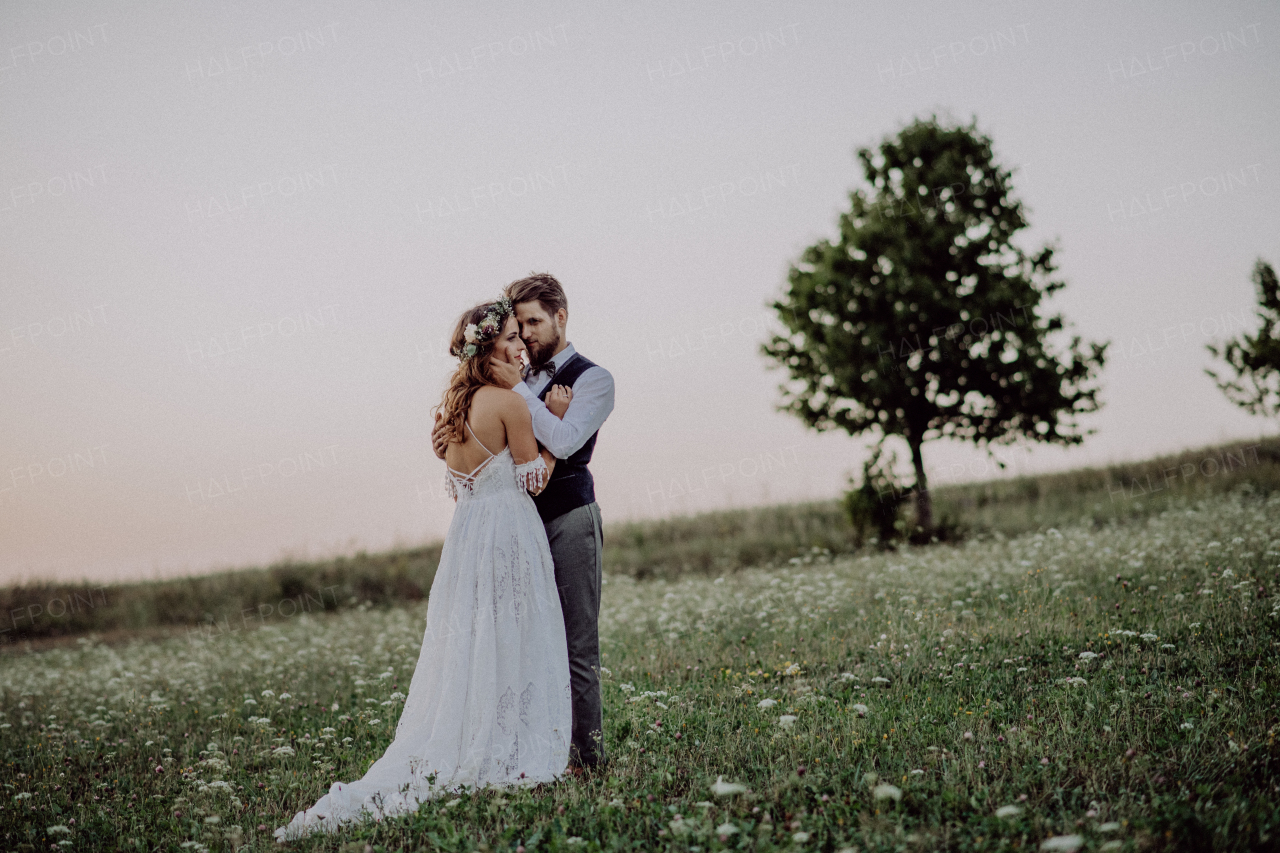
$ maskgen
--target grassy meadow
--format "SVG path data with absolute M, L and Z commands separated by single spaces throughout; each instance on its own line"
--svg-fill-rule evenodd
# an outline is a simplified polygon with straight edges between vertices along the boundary
M 0 652 L 32 650 L 92 632 L 108 642 L 142 636 L 151 638 L 198 633 L 212 635 L 252 629 L 305 614 L 317 614 L 365 606 L 396 606 L 425 600 L 434 576 L 442 545 L 435 543 L 381 553 L 360 553 L 309 562 L 285 561 L 268 566 L 164 580 L 104 585 L 50 582 L 0 588 Z M 1099 526 L 1138 521 L 1186 501 L 1245 488 L 1264 496 L 1280 490 L 1280 437 L 1203 448 L 1133 463 L 971 483 L 949 483 L 940 475 L 933 484 L 935 511 L 952 540 L 980 541 L 995 535 L 1011 536 L 1075 524 Z M 611 523 L 605 506 L 605 571 L 641 579 L 675 580 L 691 574 L 718 576 L 750 567 L 779 567 L 816 547 L 838 555 L 860 555 L 876 549 L 870 542 L 860 542 L 839 500 L 712 512 L 690 517 Z
M 528 791 L 477 791 L 426 803 L 416 814 L 293 843 L 298 850 L 643 851 L 1218 850 L 1280 849 L 1280 749 L 1276 743 L 1280 673 L 1280 492 L 1240 482 L 1233 489 L 1169 495 L 1163 504 L 1135 513 L 1129 494 L 1116 519 L 1100 520 L 1078 502 L 1068 523 L 1010 535 L 995 526 L 958 543 L 844 553 L 817 545 L 771 564 L 662 575 L 607 568 L 602 615 L 607 772 Z M 354 607 L 303 613 L 241 631 L 193 632 L 144 641 L 105 643 L 92 635 L 39 652 L 11 649 L 0 658 L 0 850 L 279 850 L 270 833 L 340 780 L 356 779 L 388 745 L 422 641 L 425 601 L 399 607 Z

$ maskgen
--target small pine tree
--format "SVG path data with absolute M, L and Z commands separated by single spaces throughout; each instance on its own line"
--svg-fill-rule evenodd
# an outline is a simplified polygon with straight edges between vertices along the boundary
M 880 545 L 884 546 L 900 536 L 899 508 L 907 499 L 910 492 L 898 482 L 894 473 L 897 461 L 896 453 L 891 452 L 887 458 L 883 457 L 883 441 L 875 446 L 868 460 L 864 462 L 861 483 L 845 493 L 844 507 L 855 530 L 856 544 L 860 546 L 866 541 L 868 531 L 874 528 Z
M 1255 263 L 1252 279 L 1258 291 L 1258 316 L 1262 326 L 1254 336 L 1245 335 L 1226 341 L 1221 347 L 1210 344 L 1206 347 L 1214 357 L 1222 359 L 1235 374 L 1233 378 L 1222 378 L 1212 368 L 1205 371 L 1230 400 L 1254 415 L 1273 416 L 1280 412 L 1280 283 L 1274 269 L 1259 257 Z

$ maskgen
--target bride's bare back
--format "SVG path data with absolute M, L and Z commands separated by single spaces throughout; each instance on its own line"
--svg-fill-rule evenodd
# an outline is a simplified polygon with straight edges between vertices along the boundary
M 493 386 L 478 388 L 473 397 L 467 417 L 471 430 L 463 429 L 462 441 L 456 441 L 448 446 L 445 456 L 446 465 L 460 473 L 470 473 L 493 455 L 497 455 L 509 445 L 515 464 L 524 464 L 538 457 L 537 443 L 532 430 L 532 418 L 522 397 L 514 391 Z

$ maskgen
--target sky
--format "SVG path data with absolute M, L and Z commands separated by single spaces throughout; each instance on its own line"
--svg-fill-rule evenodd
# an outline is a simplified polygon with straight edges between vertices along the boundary
M 867 454 L 867 438 L 812 431 L 777 409 L 782 376 L 759 351 L 776 325 L 768 308 L 804 247 L 835 234 L 835 222 L 862 178 L 854 154 L 930 114 L 989 134 L 1032 223 L 1017 239 L 1028 250 L 1054 240 L 1066 287 L 1049 302 L 1086 341 L 1112 341 L 1099 411 L 1083 423 L 1094 432 L 1080 446 L 998 448 L 1002 472 L 983 449 L 935 440 L 924 447 L 931 485 L 1093 465 L 1276 433 L 1277 424 L 1233 407 L 1205 374 L 1208 344 L 1255 328 L 1254 259 L 1280 260 L 1280 7 L 1271 2 L 1034 2 L 503 4 L 281 2 L 216 4 L 85 1 L 71 5 L 5 2 L 0 20 L 0 582 L 153 578 L 409 546 L 441 539 L 454 510 L 429 441 L 431 414 L 453 364 L 445 343 L 457 315 L 530 271 L 553 272 L 569 293 L 568 340 L 614 375 L 617 406 L 600 432 L 592 467 L 605 523 L 838 496 Z

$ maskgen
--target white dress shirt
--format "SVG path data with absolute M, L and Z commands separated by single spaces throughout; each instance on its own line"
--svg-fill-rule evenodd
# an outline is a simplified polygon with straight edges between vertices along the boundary
M 582 372 L 572 387 L 572 399 L 563 419 L 557 418 L 537 396 L 548 383 L 557 384 L 555 379 L 542 372 L 528 382 L 522 381 L 513 388 L 525 398 L 532 416 L 534 434 L 538 441 L 558 459 L 565 459 L 581 448 L 602 425 L 614 407 L 614 384 L 611 373 L 596 364 Z M 571 342 L 551 359 L 557 371 L 577 352 Z

